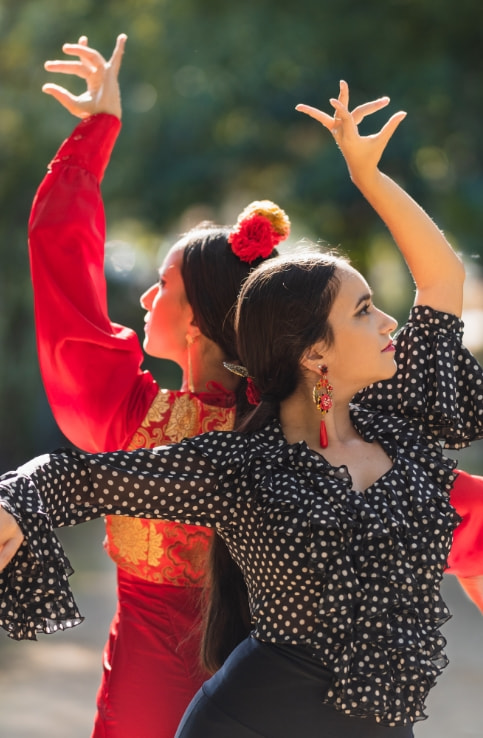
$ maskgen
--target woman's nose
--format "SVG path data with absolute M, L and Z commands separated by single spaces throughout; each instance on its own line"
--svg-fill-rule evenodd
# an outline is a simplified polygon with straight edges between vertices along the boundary
M 142 307 L 146 310 L 150 310 L 151 308 L 155 292 L 156 292 L 157 285 L 153 285 L 143 293 L 140 298 L 140 303 Z
M 397 328 L 398 324 L 397 320 L 390 315 L 382 312 L 382 333 L 390 333 L 394 332 Z

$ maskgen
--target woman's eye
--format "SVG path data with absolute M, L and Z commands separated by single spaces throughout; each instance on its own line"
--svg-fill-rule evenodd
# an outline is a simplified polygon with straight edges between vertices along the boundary
M 363 305 L 358 314 L 359 315 L 367 315 L 370 311 L 371 307 L 371 303 L 367 303 Z

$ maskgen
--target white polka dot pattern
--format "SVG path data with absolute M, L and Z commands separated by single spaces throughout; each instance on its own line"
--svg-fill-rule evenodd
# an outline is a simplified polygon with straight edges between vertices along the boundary
M 412 309 L 410 319 L 396 337 L 398 371 L 395 377 L 390 380 L 372 385 L 355 397 L 356 402 L 388 414 L 398 413 L 406 417 L 424 419 L 425 425 L 443 438 L 447 448 L 461 448 L 467 446 L 470 441 L 483 435 L 483 382 L 482 369 L 473 355 L 461 344 L 463 324 L 456 316 L 437 311 L 425 306 L 419 306 Z
M 443 652 L 445 642 L 438 629 L 450 615 L 438 591 L 458 517 L 449 503 L 453 462 L 443 457 L 439 438 L 446 432 L 457 445 L 481 432 L 481 418 L 468 398 L 480 391 L 482 370 L 473 364 L 474 387 L 460 393 L 461 411 L 439 416 L 432 409 L 437 397 L 445 398 L 444 384 L 459 386 L 453 374 L 458 362 L 444 354 L 444 370 L 431 372 L 422 380 L 418 357 L 446 350 L 441 334 L 454 319 L 426 309 L 415 310 L 412 321 L 399 337 L 402 346 L 409 346 L 409 336 L 419 335 L 412 351 L 405 349 L 411 367 L 400 365 L 399 373 L 408 376 L 410 391 L 400 380 L 368 389 L 361 402 L 350 409 L 354 425 L 367 441 L 377 438 L 393 462 L 393 467 L 362 494 L 354 492 L 347 467 L 333 467 L 303 443 L 288 445 L 277 421 L 248 436 L 233 432 L 212 432 L 170 447 L 95 455 L 68 451 L 40 460 L 0 479 L 0 496 L 19 519 L 27 536 L 24 546 L 0 578 L 4 591 L 0 612 L 0 623 L 14 637 L 35 637 L 35 632 L 53 630 L 52 622 L 66 625 L 80 618 L 67 585 L 69 566 L 50 526 L 68 525 L 108 514 L 154 517 L 216 527 L 245 576 L 249 593 L 253 635 L 266 642 L 303 646 L 334 674 L 326 700 L 348 715 L 371 716 L 385 725 L 396 726 L 424 718 L 424 698 L 447 662 Z M 430 378 L 444 385 L 438 390 L 430 385 Z M 423 393 L 433 397 L 430 411 Z M 459 346 L 458 355 L 469 356 Z M 473 407 L 471 418 L 464 414 Z

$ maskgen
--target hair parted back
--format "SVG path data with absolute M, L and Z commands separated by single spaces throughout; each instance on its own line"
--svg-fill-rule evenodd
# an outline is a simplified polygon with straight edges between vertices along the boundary
M 217 226 L 209 222 L 201 223 L 190 231 L 181 239 L 180 244 L 183 248 L 183 256 L 181 272 L 188 301 L 193 309 L 194 318 L 202 334 L 220 346 L 229 361 L 237 358 L 234 324 L 234 308 L 241 286 L 251 271 L 264 261 L 277 255 L 275 248 L 278 243 L 288 237 L 290 230 L 290 219 L 279 206 L 268 200 L 251 202 L 240 214 L 233 228 Z
M 187 233 L 180 242 L 184 246 L 181 272 L 188 301 L 193 309 L 194 319 L 202 334 L 220 346 L 227 359 L 237 358 L 234 322 L 234 315 L 236 300 L 242 285 L 252 269 L 262 262 L 262 257 L 249 264 L 242 261 L 234 254 L 228 240 L 231 232 L 229 228 L 216 226 L 205 221 Z M 276 250 L 270 256 L 277 256 Z
M 317 341 L 325 341 L 329 346 L 333 340 L 329 314 L 340 285 L 338 269 L 348 264 L 347 260 L 337 254 L 306 250 L 279 257 L 270 264 L 262 265 L 252 277 L 246 281 L 239 297 L 235 319 L 235 327 L 237 335 L 237 348 L 239 359 L 253 379 L 263 401 L 244 421 L 239 430 L 251 430 L 262 425 L 270 417 L 278 415 L 279 403 L 290 396 L 296 389 L 301 378 L 301 360 L 305 352 Z
M 324 340 L 330 345 L 333 339 L 329 315 L 340 284 L 338 269 L 347 265 L 347 260 L 342 257 L 313 250 L 280 256 L 261 265 L 245 281 L 238 300 L 235 318 L 238 358 L 254 381 L 261 395 L 261 403 L 236 424 L 239 431 L 248 432 L 261 428 L 270 420 L 278 416 L 280 403 L 295 391 L 301 376 L 300 360 L 307 349 L 319 340 Z M 238 566 L 232 561 L 221 539 L 215 536 L 209 564 L 209 604 L 205 617 L 202 647 L 202 662 L 211 673 L 218 669 L 231 652 L 249 633 L 250 621 L 246 588 Z

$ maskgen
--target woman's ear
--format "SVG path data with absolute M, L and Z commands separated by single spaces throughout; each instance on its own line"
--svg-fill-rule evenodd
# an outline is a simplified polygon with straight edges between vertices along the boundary
M 195 318 L 191 305 L 188 302 L 186 307 L 189 311 L 188 320 L 189 321 L 187 329 L 187 340 L 191 339 L 191 344 L 198 338 L 202 335 Z M 188 334 L 191 337 L 188 339 Z
M 319 367 L 323 359 L 323 353 L 325 348 L 322 342 L 318 342 L 307 349 L 303 355 L 300 363 L 302 367 L 312 372 L 319 373 Z
M 197 325 L 192 322 L 189 326 L 186 334 L 187 342 L 191 343 L 191 344 L 202 335 L 200 330 Z

